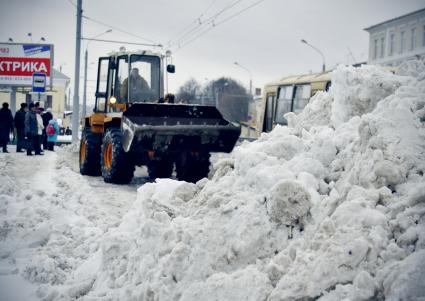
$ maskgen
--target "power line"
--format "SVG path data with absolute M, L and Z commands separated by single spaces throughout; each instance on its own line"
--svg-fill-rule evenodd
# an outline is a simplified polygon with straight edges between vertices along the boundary
M 124 44 L 134 45 L 145 46 L 162 47 L 162 45 L 160 44 L 154 44 L 140 43 L 121 41 L 114 40 L 110 40 L 91 38 L 86 38 L 82 37 L 81 39 L 83 40 L 94 41 L 111 43 Z
M 71 0 L 67 0 L 70 4 L 76 8 L 77 8 L 77 5 Z
M 195 34 L 204 27 L 209 24 L 213 26 L 214 26 L 214 20 L 222 14 L 235 6 L 243 0 L 236 0 L 229 4 L 219 11 L 202 22 L 200 21 L 195 27 L 183 34 L 179 36 L 174 40 L 175 42 L 172 41 L 170 44 L 170 48 L 173 44 L 177 45 L 189 37 L 190 39 L 190 35 L 194 35 Z M 195 20 L 199 20 L 201 19 L 197 19 Z
M 179 46 L 178 50 L 179 50 L 190 43 L 194 41 L 214 28 L 230 20 L 246 11 L 255 6 L 266 0 L 259 0 L 239 11 L 217 23 L 212 22 L 212 26 L 203 31 L 199 34 L 186 41 L 186 42 L 180 45 Z
M 193 35 L 200 31 L 204 25 L 208 26 L 208 24 L 212 26 L 214 26 L 214 20 L 226 11 L 232 8 L 243 0 L 238 0 L 234 1 L 230 4 L 222 9 L 218 12 L 212 16 L 208 18 L 202 23 L 198 24 L 199 25 L 184 35 L 176 39 L 177 41 L 173 44 L 179 44 L 183 42 L 187 37 L 192 38 L 190 37 L 191 33 Z
M 119 32 L 121 32 L 140 39 L 154 44 L 158 44 L 158 45 L 160 44 L 152 40 L 135 34 L 114 26 L 108 24 L 93 18 L 85 15 L 82 15 L 82 19 L 83 18 L 92 22 L 95 23 L 111 28 Z M 71 0 L 67 0 L 70 4 L 76 8 L 77 8 L 77 5 Z
M 215 24 L 215 26 L 218 26 L 226 22 L 239 15 L 253 7 L 265 1 L 266 0 L 260 0 L 256 2 L 255 2 L 249 6 L 234 14 L 225 19 L 220 22 Z
M 191 25 L 193 24 L 200 24 L 202 23 L 201 18 L 202 18 L 204 14 L 206 14 L 209 10 L 214 4 L 217 0 L 213 0 L 207 8 L 195 19 L 189 24 L 177 33 L 176 36 L 179 36 L 184 33 L 193 26 Z M 171 45 L 171 39 L 166 43 L 169 45 Z
M 108 24 L 84 15 L 83 18 L 92 22 L 108 27 L 113 29 L 119 32 L 121 32 L 140 39 L 154 44 L 159 44 L 152 40 L 135 34 L 122 29 Z

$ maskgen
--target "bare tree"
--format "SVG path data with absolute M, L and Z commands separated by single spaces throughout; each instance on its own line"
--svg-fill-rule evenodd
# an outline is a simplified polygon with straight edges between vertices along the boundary
M 248 116 L 248 108 L 251 97 L 245 88 L 237 81 L 231 78 L 226 77 L 222 77 L 216 80 L 210 81 L 204 89 L 203 94 L 206 95 L 210 105 L 216 105 L 225 118 L 231 121 L 237 122 L 242 121 L 246 121 Z
M 201 91 L 200 84 L 193 78 L 191 78 L 183 84 L 178 90 L 176 97 L 178 102 L 195 103 L 197 103 L 196 97 Z

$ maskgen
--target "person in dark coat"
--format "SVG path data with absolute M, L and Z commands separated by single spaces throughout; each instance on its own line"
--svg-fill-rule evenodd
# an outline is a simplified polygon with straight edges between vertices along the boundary
M 23 147 L 25 150 L 25 116 L 28 110 L 27 107 L 29 106 L 25 103 L 21 103 L 21 109 L 16 112 L 14 120 L 14 124 L 16 129 L 17 137 L 17 152 L 23 152 Z
M 7 103 L 3 103 L 2 107 L 0 110 L 0 147 L 2 147 L 4 153 L 8 153 L 7 146 L 10 140 L 9 136 L 10 136 L 11 131 L 13 134 L 13 117 L 11 112 L 9 108 L 9 104 Z
M 43 142 L 43 148 L 44 150 L 48 149 L 48 143 L 46 131 L 46 130 L 47 125 L 48 127 L 49 121 L 53 119 L 53 116 L 51 112 L 51 108 L 47 108 L 46 112 L 42 113 L 41 115 L 43 122 L 44 127 L 43 132 L 43 138 L 42 136 Z
M 32 157 L 32 153 L 33 149 L 35 151 L 35 155 L 41 155 L 41 150 L 39 140 L 38 128 L 37 117 L 36 115 L 37 109 L 33 103 L 32 102 L 29 106 L 30 111 L 26 113 L 25 118 L 25 133 L 27 138 L 30 142 L 27 149 L 27 155 Z

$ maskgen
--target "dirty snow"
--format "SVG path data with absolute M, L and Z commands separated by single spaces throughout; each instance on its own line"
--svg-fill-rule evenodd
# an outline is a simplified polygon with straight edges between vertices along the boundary
M 425 300 L 425 180 L 425 67 L 423 62 L 416 61 L 405 64 L 396 76 L 374 65 L 357 68 L 340 66 L 333 74 L 333 85 L 329 93 L 318 93 L 301 114 L 287 114 L 289 127 L 279 126 L 256 141 L 238 146 L 231 155 L 217 161 L 209 178 L 194 184 L 165 179 L 150 183 L 138 182 L 128 186 L 105 185 L 100 179 L 80 176 L 72 165 L 72 150 L 64 150 L 38 158 L 28 158 L 14 154 L 3 155 L 0 164 L 0 288 L 3 296 L 13 296 L 14 283 L 22 283 L 23 289 L 15 294 L 26 294 L 28 300 L 313 300 Z

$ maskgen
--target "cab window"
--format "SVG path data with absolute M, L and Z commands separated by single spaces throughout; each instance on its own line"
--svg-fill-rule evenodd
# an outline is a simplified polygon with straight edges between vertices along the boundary
M 128 77 L 123 80 L 121 87 L 121 97 L 124 99 L 128 99 L 129 102 L 143 102 L 158 101 L 160 94 L 160 60 L 158 57 L 142 55 L 132 55 L 130 58 L 130 73 Z
M 117 69 L 115 82 L 114 95 L 117 99 L 117 103 L 126 103 L 128 99 L 127 98 L 128 93 L 127 89 L 127 85 L 124 85 L 124 81 L 128 78 L 129 71 L 128 56 L 124 56 L 118 57 L 117 62 Z
M 110 62 L 110 58 L 101 58 L 99 59 L 98 68 L 98 76 L 96 90 L 96 98 L 95 111 L 105 112 L 106 110 L 106 98 L 108 94 L 108 81 L 110 72 L 109 67 Z

